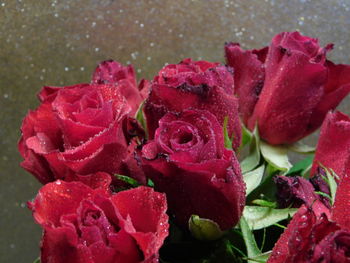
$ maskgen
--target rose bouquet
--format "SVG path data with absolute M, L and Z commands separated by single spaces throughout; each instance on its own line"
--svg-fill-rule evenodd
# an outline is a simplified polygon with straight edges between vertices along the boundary
M 226 65 L 204 61 L 183 60 L 178 64 L 167 65 L 150 81 L 143 79 L 138 83 L 132 66 L 124 66 L 114 61 L 104 61 L 97 66 L 90 83 L 61 87 L 44 86 L 39 94 L 40 106 L 24 118 L 21 129 L 22 133 L 18 146 L 23 159 L 21 166 L 36 177 L 43 185 L 34 199 L 27 204 L 36 222 L 42 226 L 41 254 L 37 261 L 43 263 L 92 262 L 170 262 L 350 262 L 350 151 L 350 117 L 334 109 L 350 91 L 350 66 L 332 63 L 325 57 L 334 45 L 320 47 L 317 40 L 297 33 L 282 32 L 273 38 L 269 47 L 258 50 L 243 50 L 237 42 L 225 44 Z M 321 127 L 321 132 L 316 149 L 301 143 L 301 139 Z M 303 155 L 298 162 L 292 164 L 287 156 L 292 151 Z

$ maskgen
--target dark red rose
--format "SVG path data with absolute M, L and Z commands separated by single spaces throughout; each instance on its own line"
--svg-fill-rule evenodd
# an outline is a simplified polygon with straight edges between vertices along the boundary
M 125 191 L 112 195 L 104 189 L 92 189 L 80 182 L 66 182 L 58 180 L 42 187 L 34 201 L 29 206 L 37 223 L 43 227 L 44 232 L 41 245 L 41 262 L 70 263 L 109 263 L 120 262 L 124 263 L 149 262 L 158 262 L 158 252 L 164 240 L 168 234 L 168 217 L 165 212 L 167 208 L 165 195 L 146 187 L 141 187 Z
M 238 222 L 245 203 L 245 187 L 238 162 L 233 151 L 227 150 L 224 146 L 222 127 L 213 114 L 207 111 L 191 110 L 186 110 L 180 113 L 169 113 L 161 118 L 153 140 L 144 145 L 141 152 L 142 165 L 147 176 L 153 180 L 156 189 L 167 194 L 167 198 L 170 211 L 180 225 L 187 225 L 191 215 L 197 215 L 203 218 L 211 219 L 219 224 L 222 230 L 230 229 Z
M 323 179 L 326 178 L 327 178 L 326 172 L 321 168 L 319 168 L 319 170 L 317 174 L 309 179 L 310 182 L 313 186 L 314 187 L 314 191 L 321 192 L 325 193 L 326 195 L 331 196 L 331 194 L 330 189 L 328 183 Z M 329 198 L 323 195 L 318 195 L 319 200 L 329 208 L 330 208 L 331 204 Z
M 144 107 L 150 138 L 153 139 L 155 131 L 158 127 L 158 121 L 168 112 L 180 112 L 188 108 L 203 110 L 207 110 L 216 116 L 221 125 L 228 116 L 228 130 L 230 137 L 234 136 L 233 145 L 233 149 L 239 146 L 241 138 L 241 129 L 238 116 L 238 104 L 237 100 L 233 94 L 234 84 L 232 73 L 229 69 L 216 63 L 212 63 L 205 61 L 193 61 L 190 59 L 186 59 L 178 64 L 173 64 L 165 66 L 154 79 L 151 85 L 151 91 Z
M 329 220 L 325 214 L 318 217 L 315 214 L 312 210 L 302 206 L 294 216 L 287 228 L 276 244 L 270 257 L 267 263 L 310 263 L 327 262 L 331 263 L 346 262 L 350 262 L 350 231 L 341 228 L 336 223 Z
M 131 66 L 125 67 L 116 62 L 107 61 L 101 63 L 97 68 L 91 84 L 81 84 L 63 87 L 44 87 L 39 94 L 40 106 L 35 110 L 28 113 L 24 120 L 21 128 L 22 136 L 18 144 L 19 150 L 24 159 L 21 165 L 28 171 L 35 175 L 41 183 L 46 183 L 58 179 L 63 179 L 73 172 L 81 175 L 92 174 L 97 172 L 118 173 L 128 173 L 134 169 L 135 161 L 132 157 L 135 145 L 130 139 L 137 131 L 137 122 L 132 118 L 143 99 L 136 85 L 135 75 Z M 142 173 L 138 174 L 140 181 Z
M 315 193 L 316 190 L 312 183 L 306 179 L 298 176 L 294 177 L 284 176 L 277 176 L 273 178 L 276 184 L 277 190 L 277 202 L 281 208 L 293 207 L 297 208 L 304 204 L 305 204 L 309 207 L 312 206 L 315 201 L 318 200 L 322 201 L 326 206 L 329 206 L 329 200 L 323 200 L 320 196 Z M 329 188 L 327 192 L 329 195 Z
M 345 175 L 341 180 L 338 186 L 334 206 L 329 210 L 324 207 L 317 206 L 317 200 L 313 205 L 308 207 L 304 205 L 297 212 L 276 244 L 267 263 L 311 263 L 328 262 L 333 263 L 343 262 L 345 263 L 350 262 L 350 230 L 349 223 L 350 201 L 349 197 L 350 189 L 350 177 Z
M 326 59 L 326 53 L 331 50 L 333 45 L 329 44 L 324 48 L 319 47 L 318 40 L 303 35 L 297 32 L 283 32 L 274 37 L 269 47 L 258 50 L 243 51 L 238 44 L 230 43 L 225 46 L 227 62 L 234 69 L 235 91 L 239 99 L 239 109 L 244 122 L 251 131 L 257 123 L 260 135 L 263 139 L 272 144 L 289 144 L 295 142 L 311 133 L 319 127 L 328 111 L 335 108 L 350 91 L 350 65 L 336 65 Z
M 329 187 L 322 177 L 327 175 L 324 173 L 313 177 L 309 180 L 299 176 L 275 176 L 274 179 L 277 188 L 276 197 L 278 205 L 282 208 L 292 207 L 297 208 L 304 204 L 310 207 L 313 205 L 316 200 L 318 200 L 323 203 L 326 207 L 330 208 L 330 203 L 329 199 L 323 196 L 316 193 L 316 191 L 322 192 L 330 196 L 330 191 Z
M 333 169 L 336 174 L 341 178 L 350 172 L 350 154 L 349 150 L 350 146 L 350 118 L 346 115 L 340 112 L 331 112 L 327 114 L 327 115 L 322 125 L 320 134 L 316 150 L 313 166 L 311 172 L 312 175 L 316 174 L 318 168 L 320 164 L 328 168 Z

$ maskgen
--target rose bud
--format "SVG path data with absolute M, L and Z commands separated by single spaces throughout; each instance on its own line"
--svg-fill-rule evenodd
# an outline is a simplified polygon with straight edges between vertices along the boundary
M 330 209 L 330 200 L 323 196 L 316 194 L 315 191 L 323 192 L 324 193 L 330 195 L 329 185 L 323 180 L 321 176 L 314 177 L 309 181 L 306 179 L 298 176 L 294 177 L 284 176 L 277 176 L 273 178 L 277 188 L 277 194 L 276 192 L 278 206 L 282 208 L 292 207 L 297 208 L 304 204 L 311 207 L 316 200 L 320 201 L 326 206 Z
M 318 199 L 318 196 L 314 192 L 315 190 L 312 184 L 307 180 L 301 177 L 276 176 L 273 181 L 276 183 L 277 191 L 277 202 L 281 208 L 294 207 L 299 207 L 303 204 L 307 204 L 308 206 L 312 205 L 314 201 Z
M 324 193 L 325 194 L 329 196 L 331 196 L 330 188 L 328 184 L 324 179 L 325 178 L 327 178 L 327 176 L 325 172 L 322 168 L 319 168 L 319 172 L 314 176 L 309 179 L 310 182 L 313 186 L 315 190 L 315 191 Z M 330 202 L 329 198 L 321 195 L 318 196 L 321 202 L 329 208 L 330 208 Z
M 93 174 L 97 172 L 118 173 L 133 176 L 142 181 L 143 174 L 141 170 L 135 172 L 136 162 L 133 158 L 135 143 L 131 140 L 137 130 L 133 117 L 143 99 L 136 85 L 135 75 L 132 66 L 125 67 L 114 61 L 101 62 L 95 71 L 91 84 L 81 84 L 63 87 L 44 87 L 38 95 L 41 103 L 37 109 L 28 113 L 21 126 L 22 135 L 18 145 L 19 150 L 24 159 L 21 166 L 36 176 L 41 183 L 45 183 L 59 179 L 64 179 L 73 172 L 80 175 Z
M 237 99 L 233 94 L 234 84 L 232 72 L 226 66 L 221 66 L 217 63 L 212 63 L 205 61 L 193 61 L 190 59 L 186 59 L 177 64 L 171 64 L 164 67 L 154 79 L 151 85 L 151 91 L 148 98 L 145 103 L 144 112 L 146 117 L 150 138 L 153 139 L 155 131 L 158 127 L 158 122 L 167 112 L 180 112 L 188 108 L 203 110 L 207 110 L 215 115 L 221 125 L 223 125 L 225 118 L 228 117 L 228 132 L 231 139 L 233 136 L 233 149 L 238 148 L 241 138 L 241 128 L 238 115 L 238 103 Z
M 346 176 L 341 179 L 337 189 L 334 206 L 329 210 L 324 207 L 317 206 L 317 201 L 310 207 L 303 205 L 293 217 L 287 228 L 276 243 L 269 259 L 267 263 L 291 263 L 308 262 L 312 263 L 325 262 L 350 262 L 350 230 L 349 223 L 350 201 L 349 197 L 350 187 L 350 177 Z
M 34 201 L 29 206 L 37 223 L 41 225 L 44 231 L 41 246 L 41 262 L 70 263 L 94 263 L 101 262 L 105 263 L 122 262 L 128 263 L 145 262 L 158 262 L 158 252 L 168 234 L 168 217 L 166 213 L 167 206 L 165 195 L 155 192 L 152 188 L 140 187 L 130 190 L 119 192 L 113 195 L 103 189 L 93 189 L 79 182 L 66 182 L 58 180 L 42 187 Z
M 350 173 L 350 154 L 349 150 L 350 146 L 350 120 L 349 116 L 337 111 L 328 113 L 322 125 L 320 134 L 319 139 L 317 145 L 315 156 L 311 173 L 313 175 L 317 173 L 317 170 L 320 164 L 323 166 L 331 169 L 341 178 Z
M 174 215 L 175 219 L 180 225 L 187 226 L 191 215 L 197 215 L 202 218 L 213 220 L 224 230 L 231 228 L 237 223 L 241 215 L 245 201 L 245 188 L 239 164 L 233 151 L 224 148 L 223 129 L 213 114 L 207 111 L 193 110 L 186 110 L 180 113 L 168 113 L 161 118 L 153 140 L 144 145 L 140 153 L 142 165 L 146 175 L 154 182 L 155 189 L 166 193 L 170 212 Z
M 327 112 L 335 108 L 350 91 L 350 65 L 337 65 L 326 59 L 326 53 L 332 49 L 333 45 L 329 44 L 324 48 L 319 47 L 318 40 L 302 35 L 298 32 L 283 32 L 274 37 L 269 47 L 258 50 L 243 50 L 238 44 L 230 43 L 225 46 L 227 64 L 234 69 L 235 92 L 238 96 L 240 113 L 244 122 L 249 129 L 253 130 L 257 123 L 261 138 L 272 144 L 291 144 L 310 134 L 320 126 Z

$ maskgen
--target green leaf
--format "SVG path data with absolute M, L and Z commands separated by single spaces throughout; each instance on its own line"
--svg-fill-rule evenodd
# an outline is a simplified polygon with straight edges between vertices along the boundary
M 311 154 L 315 152 L 315 147 L 310 146 L 306 145 L 299 141 L 297 142 L 287 146 L 289 150 L 299 153 L 306 154 Z
M 266 263 L 268 259 L 272 252 L 273 251 L 267 251 L 269 252 L 265 252 L 260 254 L 256 256 L 251 258 L 247 258 L 247 260 L 251 260 L 249 261 L 254 262 Z
M 310 173 L 312 166 L 312 164 L 310 164 L 303 172 L 302 170 L 301 177 L 305 178 L 309 178 L 310 177 Z
M 252 201 L 252 203 L 257 205 L 259 206 L 272 208 L 276 208 L 277 206 L 276 202 L 273 202 L 261 199 L 256 199 Z
M 312 155 L 308 156 L 295 164 L 292 167 L 288 172 L 286 175 L 301 174 L 308 170 L 312 165 L 314 157 L 313 153 Z
M 288 158 L 287 151 L 288 153 L 288 148 L 283 146 L 273 146 L 262 141 L 260 143 L 260 149 L 263 156 L 266 161 L 274 167 L 279 170 L 285 172 L 287 172 L 292 166 L 289 161 Z
M 327 173 L 327 176 L 330 189 L 330 192 L 332 200 L 332 205 L 334 204 L 336 195 L 337 187 L 337 183 L 335 179 L 335 178 L 339 178 L 338 177 L 332 169 L 328 169 L 330 170 L 330 173 Z
M 133 187 L 137 187 L 140 186 L 139 182 L 132 178 L 124 175 L 115 174 L 114 176 L 120 180 L 125 182 Z
M 240 220 L 240 222 L 239 222 L 245 244 L 246 245 L 248 258 L 253 258 L 261 254 L 261 252 L 256 243 L 254 235 L 249 227 L 249 226 L 244 216 L 245 215 L 243 215 Z M 249 260 L 248 259 L 248 263 L 252 263 L 255 261 Z
M 251 171 L 244 174 L 243 173 L 243 178 L 246 185 L 246 196 L 250 194 L 253 190 L 259 186 L 263 177 L 265 169 L 265 167 L 266 166 L 262 165 L 260 166 L 254 170 Z
M 287 227 L 277 223 L 275 223 L 274 226 L 276 226 L 284 230 L 288 228 Z
M 41 261 L 39 256 L 38 258 L 33 261 L 33 263 L 40 263 Z
M 230 240 L 227 239 L 225 240 L 226 244 L 226 251 L 227 251 L 231 254 L 236 254 L 233 251 L 237 252 L 240 256 L 247 257 L 242 250 L 237 247 L 233 244 L 232 243 Z
M 265 173 L 263 177 L 262 181 L 257 188 L 253 190 L 254 191 L 248 195 L 250 196 L 247 196 L 247 201 L 248 203 L 255 199 L 273 200 L 275 199 L 276 191 L 276 185 L 273 180 L 273 176 L 280 173 L 280 171 L 276 169 L 269 164 L 267 162 L 267 165 L 265 169 Z
M 315 191 L 314 193 L 326 198 L 330 201 L 332 202 L 332 197 L 329 195 L 323 192 L 319 191 Z
M 234 263 L 232 262 L 239 263 L 243 261 L 235 254 L 240 254 L 241 256 L 246 257 L 246 255 L 244 255 L 242 251 L 233 245 L 230 241 L 226 239 L 223 239 L 219 241 L 212 247 L 215 247 L 215 249 L 211 251 L 210 256 L 207 258 L 199 262 L 203 263 Z M 199 261 L 190 261 L 192 262 L 197 262 Z M 181 261 L 176 261 L 179 262 Z
M 223 127 L 224 139 L 225 148 L 233 150 L 232 149 L 232 143 L 234 135 L 233 134 L 232 138 L 229 137 L 228 132 L 227 125 L 228 127 L 228 117 L 227 115 L 224 119 Z
M 330 191 L 330 195 L 331 199 L 330 200 L 332 205 L 334 204 L 335 200 L 336 193 L 337 189 L 337 184 L 336 179 L 339 180 L 339 178 L 337 174 L 335 173 L 333 169 L 325 167 L 320 163 L 319 162 L 319 166 L 324 169 L 324 170 L 326 173 L 326 177 L 323 177 L 323 178 L 327 183 L 329 185 Z
M 242 131 L 242 139 L 241 144 L 239 148 L 240 149 L 244 147 L 246 145 L 250 143 L 253 137 L 253 134 L 242 124 L 241 123 Z
M 144 130 L 146 135 L 146 138 L 148 138 L 147 128 L 147 124 L 143 113 L 144 102 L 142 102 L 139 107 L 135 115 L 135 119 L 139 122 L 141 126 Z
M 274 209 L 269 207 L 253 206 L 245 206 L 243 213 L 243 214 L 250 229 L 255 230 L 256 230 L 268 227 L 282 220 L 283 220 L 287 219 L 291 217 L 295 214 L 297 210 L 296 208 Z
M 147 182 L 147 186 L 154 188 L 154 182 L 150 179 L 148 178 Z
M 252 170 L 256 167 L 257 167 L 260 162 L 260 152 L 259 148 L 260 140 L 257 128 L 256 127 L 253 133 L 253 136 L 250 143 L 250 147 L 248 156 L 241 162 L 241 165 L 242 173 L 245 173 Z
M 209 219 L 200 218 L 198 215 L 192 215 L 189 220 L 189 229 L 191 233 L 196 239 L 204 241 L 210 241 L 218 239 L 222 236 L 224 232 L 222 231 L 217 223 Z

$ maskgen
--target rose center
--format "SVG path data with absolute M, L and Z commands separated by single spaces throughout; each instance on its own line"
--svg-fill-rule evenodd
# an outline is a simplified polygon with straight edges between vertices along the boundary
M 180 134 L 180 136 L 175 139 L 176 142 L 180 144 L 184 144 L 187 143 L 193 139 L 193 135 L 190 133 L 182 133 L 184 134 Z
M 101 212 L 99 211 L 87 211 L 84 220 L 84 225 L 88 226 L 95 225 L 98 220 L 101 216 Z
M 172 142 L 176 143 L 177 144 L 186 144 L 190 142 L 194 139 L 192 131 L 186 127 L 181 127 L 174 134 L 173 132 L 172 138 Z

